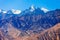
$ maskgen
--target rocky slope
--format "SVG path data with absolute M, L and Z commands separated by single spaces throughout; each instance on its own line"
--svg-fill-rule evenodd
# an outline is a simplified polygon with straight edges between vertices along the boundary
M 33 32 L 32 34 L 23 36 L 19 35 L 21 32 L 16 29 L 12 28 L 11 31 L 9 28 L 9 34 L 8 35 L 4 34 L 4 33 L 0 28 L 0 40 L 60 40 L 60 23 L 57 24 L 51 28 L 47 29 L 48 30 L 43 31 L 40 33 L 34 34 Z
M 52 10 L 52 11 L 48 11 L 47 13 L 44 13 L 40 8 L 34 9 L 32 12 L 30 9 L 27 9 L 23 11 L 20 14 L 13 14 L 12 11 L 10 10 L 6 14 L 3 13 L 2 12 L 0 13 L 0 30 L 2 34 L 1 34 L 2 37 L 0 37 L 0 38 L 4 39 L 4 38 L 7 38 L 5 40 L 53 40 L 53 38 L 51 38 L 49 35 L 51 35 L 50 32 L 51 32 L 53 37 L 55 37 L 54 33 L 53 32 L 55 32 L 56 30 L 59 31 L 58 29 L 59 29 L 59 26 L 57 26 L 55 27 L 55 26 L 57 24 L 57 25 L 60 25 L 60 24 L 57 23 L 60 23 L 60 9 Z M 58 40 L 60 39 L 56 36 L 56 39 L 54 39 L 55 40 L 58 38 Z M 55 30 L 55 28 L 57 29 Z M 46 31 L 46 30 L 48 30 Z M 48 32 L 48 31 L 50 31 Z M 46 34 L 48 34 L 46 35 Z M 46 32 L 47 32 L 47 33 Z M 57 34 L 56 34 L 57 35 Z M 2 35 L 3 35 L 3 36 Z M 47 38 L 46 37 L 47 37 Z

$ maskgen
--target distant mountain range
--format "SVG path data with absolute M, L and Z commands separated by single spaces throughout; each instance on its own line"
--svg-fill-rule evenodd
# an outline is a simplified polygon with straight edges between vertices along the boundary
M 6 36 L 9 35 L 9 36 L 13 36 L 14 37 L 15 35 L 17 35 L 17 34 L 21 36 L 30 35 L 34 33 L 34 34 L 37 34 L 38 33 L 39 34 L 39 33 L 42 33 L 44 31 L 53 27 L 54 27 L 54 25 L 55 25 L 57 24 L 60 23 L 60 9 L 52 10 L 52 11 L 45 12 L 39 8 L 31 9 L 31 8 L 27 9 L 21 12 L 17 12 L 21 14 L 15 14 L 12 12 L 12 10 L 7 11 L 3 12 L 4 10 L 3 10 L 0 12 L 0 29 L 3 30 L 3 34 L 6 35 Z M 16 31 L 16 34 L 14 34 L 15 32 Z M 13 11 L 17 13 L 16 11 Z M 14 35 L 11 35 L 11 34 L 14 34 Z M 11 39 L 11 40 L 13 40 Z M 14 31 L 13 30 L 14 30 Z M 17 30 L 17 31 L 16 30 Z

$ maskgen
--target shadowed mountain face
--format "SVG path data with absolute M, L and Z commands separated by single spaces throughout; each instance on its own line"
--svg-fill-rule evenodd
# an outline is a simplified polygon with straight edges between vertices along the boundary
M 56 9 L 57 10 L 49 11 L 49 12 L 45 13 L 41 9 L 38 8 L 33 11 L 30 11 L 30 9 L 27 9 L 24 11 L 21 12 L 20 14 L 13 14 L 11 10 L 8 11 L 6 14 L 3 13 L 2 12 L 0 13 L 0 29 L 1 29 L 1 32 L 2 34 L 1 35 L 3 35 L 2 37 L 4 38 L 8 38 L 4 40 L 57 40 L 58 39 L 59 40 L 59 37 L 56 36 L 54 35 L 57 35 L 57 34 L 54 34 L 55 33 L 55 30 L 57 32 L 59 31 L 59 27 L 58 26 L 55 27 L 55 25 L 58 25 L 58 23 L 60 23 L 60 9 Z M 50 37 L 50 35 L 53 36 L 54 38 L 56 37 L 56 39 L 54 39 L 52 37 Z M 49 33 L 48 30 L 50 30 Z M 39 38 L 39 39 L 36 39 Z M 57 28 L 55 29 L 55 28 Z M 57 31 L 56 30 L 57 29 Z M 38 37 L 36 38 L 36 37 Z M 60 24 L 59 25 L 60 25 Z M 47 30 L 47 31 L 46 30 Z M 47 33 L 46 33 L 47 32 Z M 54 32 L 54 33 L 53 32 Z

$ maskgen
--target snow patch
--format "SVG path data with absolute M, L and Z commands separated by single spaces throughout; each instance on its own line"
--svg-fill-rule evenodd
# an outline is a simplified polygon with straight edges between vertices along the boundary
M 13 14 L 20 14 L 21 12 L 21 10 L 18 10 L 12 9 Z
M 30 10 L 32 13 L 35 9 L 33 5 L 32 5 Z
M 49 10 L 43 7 L 40 9 L 43 10 L 45 13 L 49 11 Z
M 2 11 L 3 13 L 7 13 L 7 11 Z
M 2 12 L 1 8 L 0 11 L 1 12 Z

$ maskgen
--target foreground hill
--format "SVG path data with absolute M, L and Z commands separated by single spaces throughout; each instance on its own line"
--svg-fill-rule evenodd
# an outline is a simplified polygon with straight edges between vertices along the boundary
M 57 24 L 53 27 L 42 32 L 43 33 L 37 34 L 33 34 L 29 36 L 26 36 L 22 39 L 27 40 L 60 40 L 60 23 L 58 24 Z
M 53 27 L 46 30 L 40 33 L 35 34 L 33 33 L 29 35 L 22 36 L 20 35 L 21 36 L 17 35 L 20 33 L 17 29 L 11 28 L 13 29 L 9 30 L 9 34 L 8 35 L 4 34 L 4 33 L 0 28 L 0 40 L 60 40 L 60 23 L 57 24 Z M 11 32 L 11 30 L 12 30 L 12 31 Z

